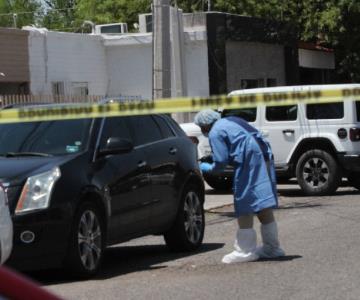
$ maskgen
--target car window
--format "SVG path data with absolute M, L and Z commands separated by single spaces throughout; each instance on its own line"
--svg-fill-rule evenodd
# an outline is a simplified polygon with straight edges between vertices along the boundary
M 161 131 L 164 138 L 167 138 L 175 136 L 174 132 L 172 130 L 169 126 L 169 125 L 166 121 L 163 116 L 155 115 L 153 116 L 156 122 L 159 126 Z
M 356 107 L 357 121 L 360 122 L 360 101 L 356 101 Z
M 313 104 L 308 104 L 306 107 L 306 115 L 308 119 L 342 119 L 344 116 L 344 107 L 343 102 L 337 102 L 339 103 L 335 103 Z
M 297 119 L 297 113 L 298 109 L 297 105 L 289 105 L 285 106 L 270 106 L 266 107 L 266 120 L 271 121 L 293 121 Z
M 256 122 L 257 108 L 244 108 L 242 109 L 238 109 L 224 110 L 222 113 L 222 117 L 237 116 L 242 118 L 248 122 Z
M 131 141 L 133 141 L 131 134 L 129 130 L 128 121 L 129 123 L 129 117 L 112 117 L 110 118 L 106 118 L 105 121 L 103 130 L 100 142 L 100 146 L 101 148 L 105 147 L 106 144 L 109 138 L 112 137 L 127 139 Z
M 86 148 L 89 138 L 90 127 L 92 123 L 92 119 L 80 119 L 76 120 L 65 120 L 38 122 L 19 123 L 7 124 L 0 124 L 0 156 L 10 152 L 20 153 L 27 152 L 35 152 L 56 155 L 61 155 L 74 153 L 82 151 Z
M 145 144 L 157 141 L 162 139 L 162 135 L 159 127 L 152 117 L 149 115 L 145 116 L 140 116 L 130 117 L 130 121 L 134 136 L 134 145 L 136 146 Z

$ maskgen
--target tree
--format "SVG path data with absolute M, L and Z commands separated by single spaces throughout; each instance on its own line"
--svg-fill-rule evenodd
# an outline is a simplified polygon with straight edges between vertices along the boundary
M 146 13 L 151 11 L 151 0 L 116 0 L 118 1 L 110 0 L 78 0 L 76 7 L 76 17 L 78 22 L 82 22 L 86 20 L 89 20 L 97 24 L 110 23 L 116 23 L 121 22 L 128 23 L 131 30 L 131 25 L 138 22 L 138 13 Z
M 45 0 L 45 14 L 43 20 L 43 26 L 47 28 L 52 30 L 71 31 L 76 31 L 77 29 L 75 23 L 75 13 L 76 5 L 75 7 L 76 1 L 74 0 Z
M 38 24 L 41 18 L 41 5 L 39 1 L 33 0 L 0 0 L 0 26 L 5 27 L 13 27 L 16 25 L 17 28 L 21 28 L 23 26 L 34 24 Z

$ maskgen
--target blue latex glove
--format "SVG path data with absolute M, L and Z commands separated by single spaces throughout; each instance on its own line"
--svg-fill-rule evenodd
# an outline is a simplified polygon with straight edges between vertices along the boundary
M 214 166 L 214 164 L 207 163 L 205 162 L 201 162 L 199 165 L 200 169 L 202 173 L 211 172 L 209 171 L 213 170 Z

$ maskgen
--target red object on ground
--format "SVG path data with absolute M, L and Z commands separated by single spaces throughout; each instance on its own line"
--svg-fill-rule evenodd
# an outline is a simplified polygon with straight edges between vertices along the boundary
M 0 296 L 13 300 L 39 300 L 37 299 L 46 300 L 60 300 L 60 298 L 52 294 L 43 288 L 39 286 L 34 282 L 21 275 L 2 266 L 0 268 Z

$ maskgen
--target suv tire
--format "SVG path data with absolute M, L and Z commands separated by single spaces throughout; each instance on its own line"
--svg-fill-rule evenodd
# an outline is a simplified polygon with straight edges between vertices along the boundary
M 80 206 L 75 216 L 71 234 L 69 248 L 65 266 L 73 272 L 73 274 L 82 278 L 86 278 L 92 276 L 97 273 L 101 264 L 103 257 L 105 245 L 105 228 L 103 219 L 96 205 L 89 202 L 83 202 Z
M 318 196 L 332 194 L 337 190 L 341 180 L 341 170 L 333 156 L 324 150 L 316 149 L 309 150 L 302 155 L 298 161 L 296 168 L 296 176 L 299 184 L 306 195 L 313 196 Z
M 186 187 L 182 195 L 179 208 L 175 222 L 171 229 L 163 235 L 167 246 L 173 251 L 189 251 L 197 249 L 202 244 L 203 236 L 204 236 L 205 220 L 203 205 L 198 189 L 195 186 L 191 185 Z
M 348 181 L 351 186 L 359 190 L 360 190 L 360 172 L 351 172 L 348 176 Z

